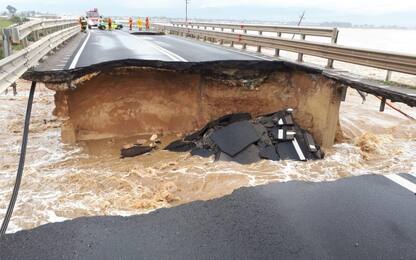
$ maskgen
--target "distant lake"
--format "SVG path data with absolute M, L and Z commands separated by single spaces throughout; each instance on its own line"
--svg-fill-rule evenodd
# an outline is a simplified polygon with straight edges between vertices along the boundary
M 394 29 L 369 29 L 347 28 L 341 28 L 339 33 L 338 44 L 358 47 L 375 49 L 389 51 L 400 52 L 409 54 L 416 55 L 416 30 Z

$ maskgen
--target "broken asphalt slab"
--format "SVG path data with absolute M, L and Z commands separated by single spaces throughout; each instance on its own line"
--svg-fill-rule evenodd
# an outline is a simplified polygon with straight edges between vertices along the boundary
M 240 189 L 225 197 L 205 202 L 195 202 L 173 208 L 158 210 L 149 214 L 129 217 L 92 217 L 45 225 L 35 229 L 11 234 L 0 240 L 0 259 L 43 259 L 199 259 L 413 259 L 416 254 L 416 199 L 414 194 L 382 176 L 369 175 L 325 183 L 310 183 L 300 182 L 278 183 L 255 187 Z
M 239 113 L 226 115 L 210 122 L 203 128 L 185 137 L 184 139 L 175 141 L 167 146 L 165 150 L 176 152 L 184 152 L 191 151 L 191 155 L 195 156 L 209 157 L 215 153 L 215 161 L 231 161 L 243 164 L 251 164 L 264 159 L 276 161 L 283 160 L 296 160 L 301 161 L 321 159 L 325 156 L 319 146 L 315 142 L 311 134 L 297 125 L 292 118 L 293 109 L 288 109 L 265 115 L 252 119 L 251 115 L 247 113 Z

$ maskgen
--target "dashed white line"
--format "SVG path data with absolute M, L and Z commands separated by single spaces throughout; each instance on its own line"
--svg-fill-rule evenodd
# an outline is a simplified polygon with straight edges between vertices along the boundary
M 91 34 L 89 30 L 88 33 L 88 34 L 81 47 L 78 51 L 73 60 L 72 61 L 71 66 L 70 64 L 69 69 L 73 69 L 75 68 L 82 53 L 89 39 Z
M 404 178 L 396 174 L 392 174 L 390 175 L 386 175 L 385 177 L 396 183 L 401 186 L 407 189 L 415 194 L 416 194 L 416 184 L 415 184 Z

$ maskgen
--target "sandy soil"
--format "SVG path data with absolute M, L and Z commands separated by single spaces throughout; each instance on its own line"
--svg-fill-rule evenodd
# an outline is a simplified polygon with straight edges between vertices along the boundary
M 187 154 L 179 154 L 160 151 L 147 156 L 121 160 L 118 155 L 120 146 L 133 140 L 116 141 L 111 139 L 98 142 L 84 143 L 74 146 L 62 144 L 60 138 L 60 122 L 51 115 L 54 107 L 53 92 L 41 86 L 36 93 L 24 176 L 18 200 L 8 232 L 31 228 L 44 224 L 84 216 L 107 215 L 130 215 L 144 213 L 163 207 L 169 207 L 197 200 L 207 200 L 225 195 L 240 187 L 295 180 L 314 181 L 329 181 L 350 176 L 374 173 L 380 174 L 416 172 L 415 150 L 416 140 L 416 123 L 389 108 L 383 113 L 378 113 L 379 101 L 371 96 L 363 105 L 361 99 L 354 90 L 349 91 L 346 102 L 342 103 L 341 114 L 341 125 L 345 135 L 343 141 L 327 151 L 325 160 L 313 162 L 274 162 L 264 161 L 246 166 L 226 162 L 215 163 L 210 159 L 191 157 Z M 19 93 L 15 97 L 10 94 L 0 96 L 0 153 L 2 154 L 0 166 L 0 219 L 2 219 L 11 194 L 16 172 L 21 140 L 22 128 L 28 93 L 28 82 L 18 82 Z M 395 104 L 408 113 L 416 117 L 416 109 L 403 105 Z

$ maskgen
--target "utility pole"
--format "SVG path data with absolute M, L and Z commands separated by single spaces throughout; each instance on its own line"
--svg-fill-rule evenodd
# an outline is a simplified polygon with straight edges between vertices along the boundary
M 185 0 L 186 6 L 186 22 L 188 22 L 188 5 L 189 5 L 191 0 Z
M 302 16 L 301 14 L 300 19 L 298 23 L 298 26 L 300 26 L 302 22 L 305 17 L 305 11 L 303 11 Z M 295 37 L 295 34 L 293 34 L 292 39 L 296 38 Z

